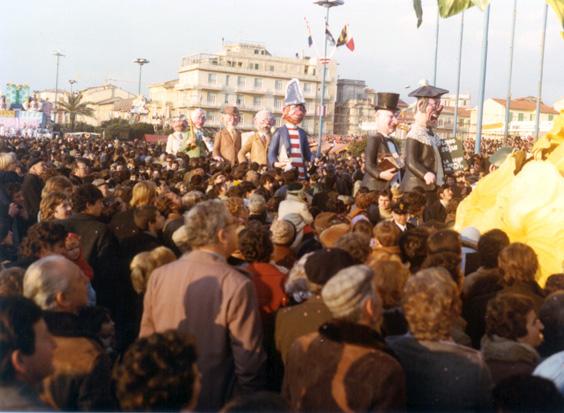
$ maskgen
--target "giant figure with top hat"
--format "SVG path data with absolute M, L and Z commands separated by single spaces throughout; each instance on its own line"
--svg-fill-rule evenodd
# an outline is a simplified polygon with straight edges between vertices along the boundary
M 403 166 L 403 162 L 400 156 L 400 152 L 396 144 L 391 138 L 392 133 L 397 129 L 399 107 L 398 109 L 399 94 L 393 93 L 378 93 L 376 107 L 376 134 L 368 137 L 367 144 L 365 151 L 366 172 L 363 178 L 362 185 L 372 191 L 382 191 L 394 184 L 399 184 L 401 177 L 401 170 Z
M 300 179 L 305 179 L 307 175 L 307 166 L 306 162 L 310 162 L 312 157 L 307 137 L 307 132 L 298 126 L 302 121 L 306 113 L 304 96 L 301 91 L 298 79 L 293 79 L 288 83 L 285 98 L 282 117 L 285 124 L 277 129 L 273 135 L 268 150 L 268 165 L 286 170 L 295 169 L 298 171 Z
M 444 173 L 440 151 L 440 139 L 432 130 L 437 127 L 438 119 L 443 109 L 440 98 L 447 90 L 425 84 L 408 95 L 417 98 L 414 122 L 406 136 L 405 153 L 405 173 L 401 185 L 402 191 L 406 192 L 413 191 L 417 186 L 425 190 L 428 203 L 432 202 L 436 196 L 436 187 L 444 184 Z

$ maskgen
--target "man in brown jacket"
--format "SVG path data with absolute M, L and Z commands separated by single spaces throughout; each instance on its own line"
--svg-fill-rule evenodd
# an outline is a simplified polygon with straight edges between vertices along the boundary
M 379 333 L 382 317 L 382 303 L 375 290 L 372 270 L 366 266 L 360 265 L 346 268 L 340 271 L 327 282 L 322 291 L 322 298 L 333 315 L 334 319 L 322 325 L 318 331 L 301 337 L 294 342 L 288 354 L 283 389 L 283 395 L 290 404 L 292 411 L 394 411 L 403 410 L 405 406 L 405 380 L 403 371 L 400 365 L 392 355 Z
M 200 203 L 193 207 L 186 216 L 185 226 L 188 244 L 192 247 L 192 251 L 174 262 L 159 268 L 151 274 L 144 300 L 144 310 L 141 323 L 140 337 L 144 337 L 154 333 L 173 329 L 193 335 L 196 340 L 198 355 L 198 366 L 202 376 L 202 388 L 196 411 L 218 411 L 230 398 L 234 390 L 249 392 L 261 389 L 264 385 L 263 368 L 265 357 L 262 347 L 263 333 L 253 284 L 249 279 L 227 264 L 226 259 L 237 248 L 236 221 L 229 213 L 222 201 L 214 200 Z
M 223 116 L 222 116 L 225 127 L 216 133 L 214 140 L 213 157 L 217 159 L 222 159 L 228 162 L 233 166 L 237 163 L 237 156 L 241 148 L 241 134 L 236 128 L 240 120 L 240 115 L 237 107 L 228 105 L 224 107 Z
M 254 119 L 254 123 L 256 130 L 248 138 L 238 154 L 238 159 L 240 163 L 247 161 L 246 154 L 250 152 L 250 163 L 255 162 L 261 165 L 267 165 L 267 150 L 271 137 L 271 128 L 274 124 L 274 118 L 271 112 L 263 110 L 257 112 Z

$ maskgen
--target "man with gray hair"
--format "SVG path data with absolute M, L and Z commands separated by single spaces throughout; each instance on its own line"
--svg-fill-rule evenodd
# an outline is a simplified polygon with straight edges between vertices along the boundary
M 261 110 L 255 114 L 254 120 L 254 124 L 256 131 L 250 134 L 247 138 L 238 154 L 238 159 L 240 163 L 245 162 L 247 153 L 250 153 L 249 159 L 251 163 L 255 162 L 261 165 L 267 165 L 267 150 L 272 134 L 271 129 L 274 125 L 274 118 L 271 112 L 267 110 Z
M 372 270 L 363 264 L 343 269 L 326 282 L 321 293 L 324 302 L 334 318 L 321 326 L 318 331 L 301 337 L 295 340 L 288 354 L 283 389 L 283 393 L 292 410 L 301 411 L 317 410 L 332 411 L 390 411 L 405 410 L 405 380 L 403 370 L 391 353 L 380 334 L 380 328 L 382 320 L 382 302 L 377 293 Z
M 57 347 L 54 351 L 54 372 L 43 380 L 43 399 L 59 410 L 75 411 L 106 410 L 115 408 L 115 401 L 111 394 L 111 381 L 110 360 L 99 343 L 91 338 L 90 333 L 85 330 L 85 324 L 78 314 L 88 301 L 87 287 L 88 279 L 77 265 L 61 255 L 51 255 L 34 262 L 27 270 L 24 277 L 23 291 L 24 295 L 34 301 L 44 312 L 44 318 L 50 333 L 54 336 Z
M 192 250 L 174 262 L 156 269 L 152 274 L 147 287 L 140 333 L 141 337 L 171 329 L 190 334 L 196 338 L 199 355 L 198 366 L 202 376 L 202 389 L 196 410 L 219 410 L 232 395 L 234 388 L 248 392 L 261 389 L 264 384 L 262 373 L 265 357 L 262 347 L 263 335 L 254 287 L 249 279 L 227 264 L 226 260 L 237 247 L 237 222 L 229 213 L 222 201 L 210 200 L 196 205 L 185 214 L 185 239 Z

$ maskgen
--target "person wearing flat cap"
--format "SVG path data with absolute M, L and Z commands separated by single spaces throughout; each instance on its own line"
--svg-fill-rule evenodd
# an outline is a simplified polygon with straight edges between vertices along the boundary
M 237 156 L 241 148 L 241 134 L 236 128 L 240 120 L 240 116 L 238 108 L 234 106 L 228 105 L 224 107 L 222 116 L 225 127 L 216 133 L 214 140 L 213 155 L 215 159 L 227 161 L 233 166 L 237 163 Z
M 449 90 L 446 90 L 425 84 L 408 95 L 417 98 L 414 122 L 406 137 L 405 156 L 405 173 L 401 185 L 402 192 L 412 192 L 417 186 L 425 190 L 428 205 L 436 200 L 436 187 L 444 184 L 444 174 L 441 155 L 439 151 L 440 139 L 433 130 L 436 126 L 443 107 L 439 98 Z
M 382 191 L 394 184 L 399 184 L 401 179 L 401 174 L 400 170 L 403 165 L 398 147 L 389 136 L 397 129 L 399 108 L 398 109 L 399 94 L 393 93 L 377 93 L 376 116 L 376 134 L 369 136 L 365 152 L 366 166 L 366 171 L 362 183 L 362 185 L 373 191 Z
M 384 340 L 381 330 L 383 317 L 382 308 L 382 299 L 375 284 L 373 271 L 365 265 L 356 265 L 342 269 L 326 282 L 321 292 L 322 299 L 332 315 L 331 319 L 321 325 L 317 331 L 297 338 L 291 347 L 286 358 L 285 374 L 282 392 L 292 411 L 404 411 L 406 406 L 406 381 L 403 369 Z
M 288 83 L 287 87 L 283 110 L 283 119 L 285 124 L 276 130 L 273 135 L 268 148 L 268 163 L 269 167 L 281 168 L 286 170 L 297 169 L 300 179 L 306 179 L 307 175 L 307 167 L 306 162 L 310 162 L 312 157 L 306 132 L 298 126 L 306 115 L 305 100 L 301 91 L 298 79 L 293 79 Z

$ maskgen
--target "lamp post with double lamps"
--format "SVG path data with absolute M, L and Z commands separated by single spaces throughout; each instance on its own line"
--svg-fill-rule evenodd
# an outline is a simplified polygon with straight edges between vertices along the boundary
M 141 81 L 142 69 L 143 65 L 150 63 L 150 62 L 148 59 L 144 58 L 138 58 L 132 62 L 135 63 L 139 65 L 139 70 L 138 89 L 138 95 L 141 95 Z

